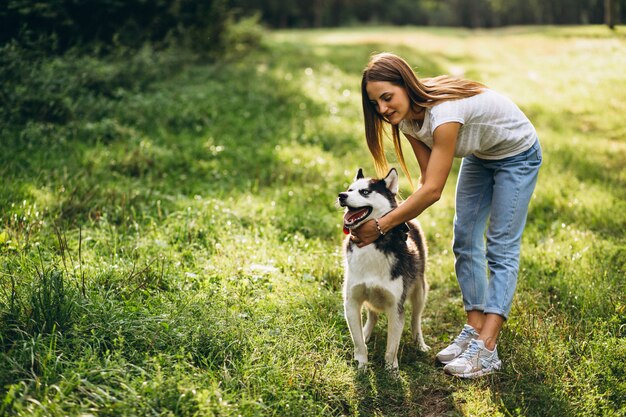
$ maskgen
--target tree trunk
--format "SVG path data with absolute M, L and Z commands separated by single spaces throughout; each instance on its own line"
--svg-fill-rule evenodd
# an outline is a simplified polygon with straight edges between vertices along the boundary
M 616 7 L 615 0 L 604 0 L 604 6 L 605 10 L 604 11 L 605 22 L 611 30 L 615 30 Z
M 322 16 L 324 11 L 325 5 L 323 0 L 314 0 L 312 5 L 313 19 L 312 26 L 316 28 L 318 28 L 322 26 Z

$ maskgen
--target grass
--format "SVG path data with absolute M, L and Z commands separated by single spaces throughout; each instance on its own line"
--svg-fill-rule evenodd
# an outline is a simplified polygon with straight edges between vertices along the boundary
M 564 28 L 540 27 L 476 31 L 449 29 L 382 28 L 271 32 L 261 49 L 241 59 L 210 65 L 184 63 L 174 72 L 177 56 L 162 55 L 154 62 L 167 62 L 166 70 L 139 64 L 136 77 L 149 68 L 149 81 L 124 81 L 112 95 L 89 93 L 82 87 L 54 96 L 68 108 L 62 121 L 39 118 L 2 127 L 0 214 L 0 415 L 39 416 L 92 415 L 357 416 L 622 416 L 626 415 L 626 167 L 626 132 L 622 118 L 626 111 L 626 38 L 599 27 Z M 359 88 L 360 72 L 372 52 L 387 50 L 402 54 L 424 76 L 450 72 L 476 79 L 513 98 L 536 124 L 544 151 L 544 163 L 525 232 L 518 289 L 512 313 L 498 346 L 505 368 L 494 376 L 471 382 L 451 379 L 434 363 L 434 353 L 421 353 L 409 342 L 408 325 L 401 344 L 399 374 L 384 371 L 385 321 L 376 329 L 369 346 L 374 366 L 360 374 L 351 361 L 352 347 L 342 310 L 341 212 L 333 205 L 336 193 L 344 189 L 359 166 L 374 172 L 363 138 Z M 428 270 L 431 290 L 424 321 L 425 341 L 436 351 L 446 345 L 464 322 L 450 247 L 455 178 L 452 174 L 441 201 L 419 217 L 431 246 Z M 114 73 L 125 70 L 124 60 L 101 62 L 89 57 L 85 77 L 115 83 Z M 55 76 L 76 77 L 61 60 L 40 64 Z M 402 180 L 403 195 L 409 195 L 408 181 Z

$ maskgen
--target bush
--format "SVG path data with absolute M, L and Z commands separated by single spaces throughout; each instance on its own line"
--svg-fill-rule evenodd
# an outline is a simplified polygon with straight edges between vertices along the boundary
M 264 33 L 258 22 L 258 15 L 237 21 L 232 16 L 219 25 L 179 27 L 166 42 L 170 45 L 163 50 L 164 44 L 146 42 L 140 46 L 126 46 L 119 44 L 112 50 L 110 46 L 94 45 L 89 49 L 74 47 L 58 55 L 50 55 L 49 51 L 54 48 L 55 36 L 44 37 L 34 42 L 12 40 L 0 47 L 0 103 L 0 125 L 12 125 L 22 126 L 33 121 L 42 123 L 63 124 L 76 120 L 87 121 L 98 121 L 107 114 L 108 103 L 114 103 L 133 93 L 144 91 L 155 81 L 166 79 L 193 62 L 238 57 L 261 44 Z M 208 11 L 207 18 L 216 19 L 223 11 Z
M 229 17 L 223 37 L 223 45 L 228 56 L 238 56 L 251 50 L 259 48 L 265 35 L 265 31 L 260 24 L 260 14 L 256 14 L 241 19 L 236 22 L 232 16 Z
M 117 45 L 138 48 L 145 43 L 161 44 L 172 40 L 191 36 L 198 39 L 199 46 L 204 50 L 208 47 L 219 49 L 221 44 L 220 37 L 224 30 L 224 23 L 227 17 L 226 0 L 158 0 L 154 1 L 134 0 L 119 1 L 105 0 L 98 0 L 87 2 L 78 2 L 74 0 L 54 0 L 45 2 L 30 0 L 14 0 L 0 11 L 0 23 L 4 29 L 0 34 L 0 45 L 16 39 L 24 43 L 52 35 L 54 42 L 50 43 L 49 52 L 62 53 L 76 46 L 89 46 L 94 44 Z

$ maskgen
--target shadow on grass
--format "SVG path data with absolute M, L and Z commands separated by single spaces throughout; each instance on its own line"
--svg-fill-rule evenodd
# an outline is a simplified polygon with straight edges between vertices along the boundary
M 347 45 L 329 45 L 319 46 L 314 49 L 317 57 L 347 73 L 357 75 L 360 82 L 362 72 L 371 57 L 375 54 L 385 52 L 390 52 L 398 55 L 404 58 L 417 72 L 419 77 L 428 77 L 440 75 L 445 73 L 439 64 L 437 60 L 440 56 L 427 55 L 419 52 L 415 49 L 402 44 L 390 46 L 389 44 L 369 43 L 367 44 Z
M 413 371 L 401 372 L 400 376 L 382 368 L 368 371 L 359 374 L 356 381 L 360 399 L 358 407 L 358 415 L 368 416 L 373 415 L 390 417 L 394 416 L 413 417 L 458 416 L 462 415 L 460 411 L 455 404 L 449 388 L 438 384 L 436 380 L 426 380 L 425 376 L 413 375 Z
M 522 378 L 519 380 L 515 380 L 513 386 L 506 385 L 499 388 L 501 403 L 499 410 L 506 415 L 516 415 L 514 413 L 530 417 L 553 416 L 571 416 L 576 415 L 576 409 L 557 393 L 550 386 L 542 384 L 538 384 L 535 376 L 532 378 Z
M 568 146 L 562 146 L 555 150 L 550 162 L 558 165 L 560 172 L 571 172 L 582 183 L 589 183 L 599 185 L 605 190 L 615 195 L 616 199 L 626 199 L 626 181 L 624 177 L 624 152 L 618 153 L 612 152 L 608 149 L 591 148 L 587 143 L 582 149 L 574 145 Z M 584 148 L 588 148 L 585 152 Z
M 553 171 L 560 173 L 569 173 L 568 181 L 564 181 L 561 190 L 557 193 L 543 194 L 531 203 L 528 216 L 530 227 L 535 227 L 542 231 L 550 230 L 556 224 L 575 224 L 582 230 L 587 230 L 598 233 L 607 237 L 620 237 L 626 225 L 626 218 L 622 216 L 617 216 L 611 211 L 618 207 L 625 207 L 624 202 L 626 185 L 620 176 L 623 170 L 620 166 L 619 158 L 603 158 L 589 152 L 583 153 L 573 147 L 560 149 L 547 157 L 544 152 L 544 161 L 550 164 Z M 604 205 L 593 199 L 594 191 L 596 187 L 602 194 L 611 196 L 613 200 Z M 590 198 L 584 192 L 585 189 L 591 189 Z M 547 174 L 540 174 L 538 190 L 541 186 L 542 176 Z M 570 188 L 571 185 L 577 185 L 577 188 Z M 570 182 L 573 177 L 577 182 Z
M 369 416 L 373 415 L 390 417 L 395 416 L 433 416 L 460 416 L 461 414 L 454 403 L 451 387 L 441 369 L 433 361 L 432 352 L 425 353 L 418 350 L 408 334 L 403 335 L 398 356 L 399 364 L 399 370 L 391 371 L 385 368 L 384 355 L 386 347 L 386 325 L 382 322 L 374 332 L 368 345 L 370 352 L 370 363 L 367 371 L 358 372 L 355 379 L 358 395 L 358 415 Z
M 288 144 L 293 138 L 292 131 L 303 114 L 296 109 L 303 103 L 310 117 L 318 117 L 323 111 L 321 107 L 298 92 L 297 86 L 279 81 L 270 74 L 261 74 L 252 65 L 223 69 L 188 70 L 177 79 L 163 81 L 159 89 L 131 96 L 126 101 L 118 103 L 108 118 L 90 120 L 63 125 L 30 126 L 23 130 L 0 159 L 4 172 L 11 173 L 11 180 L 2 192 L 7 203 L 24 200 L 38 200 L 34 190 L 50 193 L 50 206 L 41 208 L 71 223 L 98 219 L 106 215 L 115 225 L 127 221 L 123 216 L 132 212 L 156 211 L 151 197 L 162 200 L 163 208 L 178 195 L 210 194 L 221 195 L 246 191 L 280 182 L 281 168 L 275 150 L 278 145 Z M 111 212 L 125 204 L 129 206 L 123 213 Z
M 537 368 L 538 358 L 526 357 L 513 357 L 515 350 L 504 349 L 501 354 L 505 364 L 504 370 L 496 374 L 473 380 L 460 379 L 445 374 L 442 366 L 435 361 L 434 353 L 443 346 L 432 345 L 432 350 L 426 353 L 419 351 L 406 332 L 403 336 L 399 354 L 399 371 L 394 373 L 385 369 L 384 360 L 386 337 L 385 316 L 376 328 L 368 345 L 370 364 L 367 371 L 357 373 L 355 379 L 358 415 L 397 416 L 465 416 L 465 407 L 478 412 L 482 410 L 487 415 L 499 411 L 504 415 L 544 416 L 551 415 L 575 415 L 573 406 L 556 387 L 548 385 L 549 378 Z M 436 332 L 443 329 L 431 329 Z M 505 343 L 516 343 L 512 340 Z
M 357 133 L 347 136 L 323 124 L 328 112 L 327 103 L 314 100 L 303 91 L 300 78 L 286 79 L 280 74 L 285 71 L 299 74 L 309 67 L 319 69 L 329 64 L 341 72 L 358 77 L 371 52 L 382 49 L 382 45 L 328 46 L 307 49 L 295 44 L 285 44 L 272 50 L 259 52 L 238 63 L 208 67 L 192 66 L 169 78 L 155 81 L 143 91 L 121 95 L 119 100 L 102 100 L 102 107 L 85 113 L 85 118 L 62 125 L 35 124 L 3 130 L 4 139 L 10 146 L 0 159 L 4 172 L 11 173 L 11 179 L 1 193 L 4 202 L 39 201 L 39 209 L 67 224 L 79 224 L 104 218 L 116 225 L 158 217 L 161 213 L 179 209 L 173 202 L 183 196 L 205 195 L 221 198 L 288 184 L 309 182 L 311 178 L 328 174 L 323 166 L 310 165 L 305 170 L 297 164 L 284 163 L 291 150 L 280 158 L 278 148 L 321 149 L 339 158 L 356 147 L 365 149 Z M 421 56 L 422 67 L 438 73 L 435 63 Z M 313 127 L 306 132 L 302 124 L 313 120 Z M 12 213 L 11 207 L 4 205 L 3 212 Z M 399 48 L 407 55 L 412 50 Z M 333 88 L 332 79 L 327 87 Z

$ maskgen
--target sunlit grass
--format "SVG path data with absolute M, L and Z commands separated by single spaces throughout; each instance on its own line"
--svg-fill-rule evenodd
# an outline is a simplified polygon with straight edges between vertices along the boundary
M 450 29 L 374 28 L 271 32 L 262 49 L 234 63 L 184 66 L 178 74 L 151 72 L 151 82 L 141 91 L 120 89 L 117 98 L 82 98 L 84 119 L 63 124 L 34 123 L 2 129 L 2 141 L 11 145 L 0 157 L 5 184 L 0 191 L 0 386 L 0 415 L 262 415 L 291 416 L 362 415 L 386 416 L 451 415 L 622 415 L 626 406 L 625 281 L 626 144 L 623 118 L 626 111 L 626 37 L 599 27 L 533 27 L 480 31 Z M 385 50 L 400 53 L 425 77 L 447 72 L 476 79 L 513 98 L 534 121 L 544 148 L 544 163 L 525 232 L 517 297 L 498 349 L 505 365 L 500 374 L 473 383 L 449 379 L 434 362 L 434 353 L 419 353 L 404 334 L 398 375 L 389 375 L 382 366 L 386 335 L 384 317 L 370 344 L 373 368 L 360 374 L 351 363 L 351 342 L 342 312 L 341 212 L 333 202 L 361 166 L 371 175 L 374 167 L 364 142 L 359 89 L 361 71 L 372 53 Z M 451 247 L 456 163 L 441 200 L 419 217 L 431 247 L 428 269 L 431 290 L 424 320 L 425 340 L 436 352 L 453 338 L 464 321 L 460 293 L 455 280 Z M 402 195 L 411 193 L 407 178 L 401 178 Z M 415 181 L 419 168 L 407 157 Z

